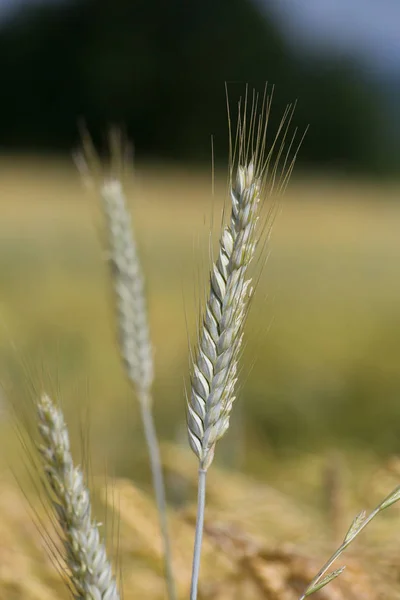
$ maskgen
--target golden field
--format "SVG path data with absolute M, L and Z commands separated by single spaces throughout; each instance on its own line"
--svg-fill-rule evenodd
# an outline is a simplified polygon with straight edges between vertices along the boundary
M 247 326 L 241 389 L 229 434 L 219 448 L 211 479 L 202 593 L 203 597 L 230 598 L 239 593 L 247 598 L 295 599 L 361 508 L 371 508 L 399 483 L 400 469 L 394 456 L 400 450 L 400 185 L 328 179 L 294 178 L 281 202 L 270 244 L 270 256 L 262 272 Z M 1 470 L 4 490 L 0 495 L 0 598 L 62 597 L 60 578 L 42 548 L 43 543 L 11 472 L 16 472 L 24 490 L 33 487 L 18 458 L 19 444 L 7 406 L 26 407 L 35 387 L 62 399 L 77 457 L 83 449 L 82 437 L 89 436 L 90 466 L 93 477 L 107 472 L 114 479 L 120 514 L 120 561 L 126 598 L 164 595 L 158 537 L 148 484 L 148 470 L 137 406 L 122 371 L 114 338 L 113 310 L 106 262 L 101 243 L 101 216 L 97 203 L 68 162 L 3 158 L 0 162 L 0 344 L 3 390 Z M 205 288 L 210 226 L 217 236 L 225 190 L 225 175 L 217 173 L 213 198 L 210 174 L 175 168 L 140 167 L 128 188 L 135 229 L 146 278 L 156 365 L 155 410 L 168 475 L 178 586 L 183 598 L 189 586 L 196 465 L 185 446 L 184 385 L 188 370 L 188 337 L 195 334 L 197 309 Z M 341 581 L 320 592 L 320 598 L 399 598 L 400 513 L 396 505 L 374 523 L 348 554 L 349 569 Z

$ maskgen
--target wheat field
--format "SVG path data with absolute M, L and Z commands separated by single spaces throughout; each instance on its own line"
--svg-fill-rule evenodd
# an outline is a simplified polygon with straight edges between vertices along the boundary
M 399 185 L 384 183 L 294 177 L 281 203 L 271 240 L 269 258 L 260 278 L 258 294 L 249 317 L 241 389 L 231 429 L 222 443 L 210 485 L 204 557 L 207 584 L 201 591 L 202 597 L 231 598 L 238 589 L 245 596 L 294 600 L 319 566 L 323 552 L 329 553 L 359 509 L 372 507 L 399 482 L 400 470 L 395 456 L 400 446 L 400 227 Z M 2 402 L 2 457 L 0 598 L 68 597 L 43 547 L 43 542 L 12 473 L 17 472 L 21 486 L 35 494 L 25 470 L 19 466 L 19 444 L 7 413 L 8 402 L 23 406 L 35 386 L 61 395 L 77 455 L 83 455 L 90 467 L 99 507 L 111 503 L 103 488 L 105 469 L 120 500 L 111 509 L 119 513 L 121 538 L 113 553 L 119 555 L 125 599 L 141 595 L 163 598 L 161 552 L 138 411 L 121 368 L 116 348 L 106 265 L 102 249 L 100 211 L 69 161 L 5 158 L 0 160 L 0 302 Z M 197 309 L 204 296 L 210 227 L 217 234 L 226 187 L 225 175 L 217 171 L 214 186 L 209 172 L 153 165 L 139 167 L 127 189 L 147 284 L 150 326 L 155 352 L 155 412 L 167 473 L 168 496 L 173 506 L 175 570 L 179 594 L 183 597 L 189 584 L 192 541 L 195 461 L 186 448 L 184 382 L 188 375 L 188 337 L 195 334 Z M 400 597 L 398 582 L 398 542 L 399 510 L 396 506 L 368 531 L 349 554 L 347 575 L 318 594 L 325 599 Z

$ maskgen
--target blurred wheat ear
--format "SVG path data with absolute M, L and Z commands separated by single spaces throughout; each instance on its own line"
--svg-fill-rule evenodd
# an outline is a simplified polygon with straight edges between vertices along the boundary
M 105 547 L 101 541 L 97 525 L 92 520 L 89 492 L 85 485 L 81 469 L 74 466 L 70 450 L 68 430 L 61 410 L 50 399 L 47 395 L 43 395 L 37 405 L 37 409 L 41 442 L 39 446 L 44 474 L 51 491 L 51 501 L 57 521 L 61 529 L 66 556 L 66 564 L 69 571 L 67 575 L 71 592 L 77 600 L 95 600 L 99 599 L 116 600 L 120 598 L 110 564 L 107 559 Z
M 231 205 L 229 225 L 223 226 L 220 236 L 218 258 L 211 267 L 209 292 L 198 336 L 198 344 L 194 351 L 191 372 L 191 391 L 187 399 L 187 420 L 189 443 L 199 462 L 198 481 L 198 507 L 192 573 L 191 600 L 196 600 L 197 595 L 204 516 L 207 471 L 213 460 L 216 444 L 228 430 L 238 376 L 238 365 L 242 344 L 244 327 L 254 289 L 252 278 L 248 272 L 260 242 L 267 241 L 275 212 L 276 205 L 272 202 L 267 211 L 267 217 L 262 212 L 264 198 L 280 192 L 285 186 L 293 165 L 289 155 L 292 144 L 285 150 L 288 129 L 294 108 L 288 107 L 271 148 L 266 148 L 267 125 L 272 100 L 265 91 L 260 108 L 258 96 L 254 93 L 249 110 L 247 95 L 243 105 L 239 104 L 236 137 L 231 143 L 229 195 Z
M 83 138 L 83 153 L 77 156 L 77 165 L 87 182 L 93 186 L 101 202 L 105 226 L 105 242 L 110 268 L 110 276 L 115 300 L 119 347 L 126 373 L 135 391 L 140 406 L 143 425 L 150 462 L 155 496 L 164 548 L 166 581 L 170 600 L 175 600 L 176 596 L 172 567 L 172 553 L 168 530 L 166 494 L 159 449 L 152 409 L 152 385 L 154 377 L 152 349 L 150 338 L 144 289 L 144 281 L 122 182 L 122 169 L 126 162 L 125 149 L 118 131 L 113 129 L 110 133 L 111 173 L 105 175 L 92 144 L 90 138 L 86 133 Z

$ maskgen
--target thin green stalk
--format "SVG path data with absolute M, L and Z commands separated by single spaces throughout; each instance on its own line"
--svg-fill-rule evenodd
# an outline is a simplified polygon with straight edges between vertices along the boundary
M 159 448 L 153 415 L 151 408 L 152 403 L 148 393 L 143 391 L 139 396 L 139 401 L 146 443 L 150 462 L 153 486 L 159 517 L 159 522 L 164 549 L 164 566 L 169 600 L 175 600 L 176 595 L 171 560 L 172 553 L 168 531 L 167 514 L 167 506 L 164 481 Z
M 325 574 L 338 557 L 343 553 L 365 527 L 381 512 L 400 500 L 400 486 L 397 486 L 368 516 L 364 510 L 355 517 L 341 545 L 328 560 L 320 570 L 300 598 L 302 600 L 311 595 L 329 583 L 341 574 L 345 567 L 342 567 L 324 577 Z
M 347 548 L 351 543 L 355 536 L 351 536 L 348 540 L 345 540 L 342 544 L 326 562 L 312 581 L 309 586 L 305 593 L 301 596 L 300 600 L 304 600 L 310 594 L 310 590 L 307 594 L 307 591 L 315 587 L 328 570 L 336 560 Z M 377 507 L 365 520 L 357 531 L 357 535 L 366 527 L 369 523 L 380 511 L 380 507 Z
M 206 497 L 206 479 L 207 471 L 199 467 L 198 476 L 198 492 L 197 511 L 196 526 L 194 548 L 192 570 L 191 588 L 190 595 L 190 600 L 197 600 L 198 583 L 199 577 L 201 553 L 202 541 L 204 525 L 205 501 Z

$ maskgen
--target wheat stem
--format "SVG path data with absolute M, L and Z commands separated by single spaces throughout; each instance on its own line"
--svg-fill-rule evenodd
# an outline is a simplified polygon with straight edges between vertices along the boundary
M 119 600 L 119 595 L 104 545 L 100 540 L 98 528 L 92 519 L 89 493 L 85 485 L 81 469 L 74 466 L 70 450 L 69 436 L 62 412 L 59 408 L 54 405 L 48 396 L 43 395 L 38 403 L 39 432 L 43 443 L 39 446 L 46 478 L 54 495 L 52 502 L 54 511 L 63 534 L 66 553 L 66 561 L 70 571 L 71 589 L 76 600 Z
M 150 462 L 154 491 L 159 517 L 160 527 L 164 550 L 164 566 L 169 599 L 175 600 L 176 596 L 173 574 L 171 545 L 168 532 L 166 495 L 158 442 L 153 418 L 151 388 L 154 376 L 153 362 L 144 291 L 144 283 L 134 237 L 131 221 L 121 183 L 115 179 L 110 179 L 103 184 L 100 191 L 108 228 L 108 240 L 111 268 L 117 307 L 120 351 L 128 377 L 136 392 L 139 401 L 143 425 Z
M 164 564 L 168 594 L 171 600 L 175 598 L 175 590 L 172 566 L 170 558 L 172 555 L 168 530 L 167 513 L 167 505 L 159 447 L 154 421 L 153 414 L 149 407 L 152 403 L 143 391 L 139 400 L 144 431 L 149 457 L 153 483 L 153 487 L 158 511 L 160 529 L 164 546 L 164 550 L 165 564 Z
M 198 472 L 198 488 L 197 511 L 195 536 L 193 558 L 191 583 L 190 600 L 196 600 L 197 598 L 198 583 L 199 577 L 202 542 L 204 526 L 205 501 L 206 497 L 206 481 L 207 471 L 200 468 Z
M 173 576 L 171 547 L 168 531 L 166 494 L 152 409 L 152 399 L 151 390 L 154 377 L 153 357 L 148 324 L 144 286 L 144 281 L 132 225 L 120 176 L 114 172 L 116 166 L 120 165 L 123 154 L 119 132 L 113 131 L 110 136 L 112 167 L 112 175 L 104 177 L 98 169 L 96 153 L 88 136 L 83 136 L 84 154 L 77 157 L 78 167 L 88 182 L 93 183 L 90 173 L 90 164 L 100 180 L 94 183 L 101 200 L 106 228 L 107 249 L 116 308 L 119 349 L 126 373 L 139 401 L 141 414 L 148 453 L 164 551 L 164 564 L 169 600 L 176 600 L 176 594 Z
M 230 413 L 235 397 L 236 374 L 239 354 L 242 341 L 242 332 L 251 291 L 249 287 L 251 280 L 245 275 L 255 252 L 255 231 L 258 219 L 258 208 L 260 197 L 260 180 L 253 162 L 246 166 L 239 165 L 236 184 L 231 190 L 232 211 L 230 225 L 224 228 L 220 241 L 219 255 L 211 270 L 210 289 L 199 344 L 193 366 L 191 395 L 188 399 L 187 414 L 189 442 L 199 461 L 198 498 L 198 507 L 194 549 L 191 590 L 191 600 L 196 600 L 197 592 L 204 518 L 206 473 L 213 460 L 216 443 L 228 429 Z

